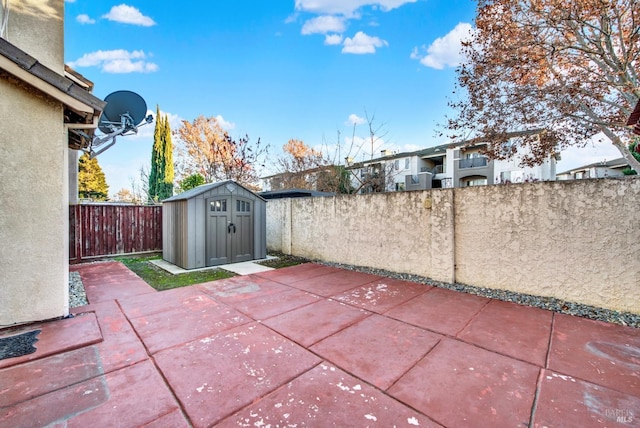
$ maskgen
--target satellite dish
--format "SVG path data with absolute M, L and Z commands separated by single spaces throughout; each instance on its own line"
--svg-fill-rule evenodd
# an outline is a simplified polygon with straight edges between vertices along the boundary
M 139 126 L 151 123 L 154 120 L 152 115 L 145 116 L 147 112 L 147 105 L 143 98 L 135 92 L 124 90 L 110 93 L 105 99 L 107 103 L 103 112 L 99 120 L 98 129 L 106 135 L 93 138 L 88 150 L 92 159 L 97 156 L 115 144 L 117 136 L 124 136 L 136 133 Z M 106 146 L 100 147 L 107 142 Z
M 99 121 L 99 128 L 103 133 L 107 134 L 111 133 L 115 129 L 123 123 L 122 118 L 126 119 L 126 125 L 132 128 L 141 123 L 145 118 L 147 110 L 147 105 L 143 98 L 135 92 L 124 90 L 110 93 L 105 99 L 107 103 Z

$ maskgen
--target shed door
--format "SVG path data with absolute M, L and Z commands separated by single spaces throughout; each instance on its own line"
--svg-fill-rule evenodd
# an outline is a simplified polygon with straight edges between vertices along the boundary
M 230 241 L 227 237 L 228 233 L 228 226 L 231 222 L 231 205 L 228 197 L 208 199 L 206 204 L 207 210 L 207 223 L 205 240 L 207 261 L 206 266 L 213 266 L 230 263 Z
M 233 227 L 230 235 L 232 252 L 232 262 L 238 262 L 252 260 L 253 256 L 254 241 L 253 214 L 254 208 L 253 201 L 235 196 L 232 200 L 234 205 L 233 216 Z
M 253 215 L 254 205 L 252 200 L 233 196 L 224 196 L 208 199 L 206 205 L 208 210 L 206 243 L 207 253 L 207 266 L 213 266 L 251 260 L 253 259 L 254 239 Z

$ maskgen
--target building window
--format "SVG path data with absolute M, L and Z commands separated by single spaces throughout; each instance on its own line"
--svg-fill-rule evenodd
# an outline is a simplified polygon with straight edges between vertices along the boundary
M 420 183 L 419 176 L 417 175 L 412 175 L 411 178 L 411 183 L 412 185 L 416 185 Z
M 500 182 L 503 183 L 510 183 L 512 182 L 511 171 L 504 171 L 500 173 Z
M 410 159 L 408 158 L 405 159 L 405 164 L 404 168 L 405 170 L 410 169 Z
M 399 160 L 395 160 L 394 163 L 394 168 L 396 171 L 399 170 L 399 164 L 400 166 Z
M 399 191 L 404 191 L 405 189 L 405 183 L 396 183 L 395 185 L 396 189 L 394 190 Z
M 466 187 L 479 186 L 486 185 L 487 183 L 487 179 L 485 178 L 474 178 L 476 179 L 471 179 L 463 181 L 463 186 Z

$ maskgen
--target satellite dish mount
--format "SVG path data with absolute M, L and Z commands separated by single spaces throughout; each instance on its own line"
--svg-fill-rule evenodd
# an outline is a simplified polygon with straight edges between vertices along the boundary
M 154 120 L 152 115 L 145 116 L 147 112 L 147 105 L 143 98 L 139 95 L 131 91 L 121 90 L 110 94 L 104 99 L 107 103 L 98 123 L 98 129 L 105 135 L 93 137 L 87 151 L 93 159 L 116 143 L 116 137 L 136 134 L 139 127 L 150 123 Z

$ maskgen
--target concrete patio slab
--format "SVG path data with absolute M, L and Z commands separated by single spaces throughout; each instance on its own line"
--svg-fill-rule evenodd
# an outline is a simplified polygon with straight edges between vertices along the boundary
M 319 363 L 320 359 L 311 353 L 263 326 L 253 323 L 195 341 L 158 353 L 155 358 L 158 366 L 172 387 L 190 419 L 195 427 L 208 427 L 290 381 Z
M 364 310 L 355 308 L 332 300 L 319 300 L 319 301 L 265 320 L 264 324 L 297 343 L 307 347 L 341 330 L 372 314 Z
M 150 354 L 154 354 L 159 351 L 177 345 L 205 336 L 217 333 L 252 321 L 234 309 L 212 299 L 208 296 L 201 294 L 185 301 L 179 307 L 135 318 L 129 318 L 132 325 L 147 348 Z
M 79 265 L 74 265 L 70 266 L 70 271 L 79 271 L 85 287 L 86 296 L 89 303 L 96 303 L 114 300 L 136 295 L 157 292 L 155 290 L 120 262 L 101 262 L 88 265 L 84 265 L 80 270 Z
M 280 269 L 267 272 L 257 273 L 258 276 L 276 281 L 283 284 L 289 285 L 302 280 L 309 280 L 332 273 L 340 272 L 340 269 L 334 267 L 322 265 L 314 263 L 307 263 Z
M 103 372 L 106 373 L 129 366 L 148 359 L 148 355 L 143 344 L 131 326 L 129 321 L 122 312 L 116 301 L 108 301 L 74 309 L 74 311 L 80 314 L 85 313 L 93 313 L 96 315 L 102 336 L 102 341 L 94 345 L 98 352 L 101 365 Z M 61 352 L 60 347 L 55 352 Z
M 440 426 L 422 415 L 336 367 L 323 363 L 256 403 L 235 414 L 218 425 L 220 427 L 236 427 L 240 426 L 257 427 L 331 426 L 336 427 L 436 427 Z
M 549 370 L 543 370 L 539 396 L 533 426 L 539 428 L 557 426 L 586 428 L 613 427 L 631 427 L 640 425 L 640 398 L 625 394 L 565 375 L 559 374 Z
M 438 342 L 442 336 L 378 315 L 373 315 L 345 329 L 314 345 L 310 349 L 327 360 L 379 388 L 385 390 L 429 352 Z
M 572 376 L 628 394 L 640 397 L 640 330 L 556 313 L 553 333 L 549 355 L 549 368 L 560 373 Z M 638 408 L 636 421 L 640 424 L 640 408 Z
M 444 337 L 441 342 L 421 361 L 405 375 L 389 390 L 389 394 L 425 414 L 446 427 L 524 427 L 528 426 L 533 406 L 539 369 L 533 365 L 494 353 L 471 345 Z
M 326 297 L 333 296 L 344 292 L 365 284 L 380 280 L 382 277 L 375 275 L 345 270 L 330 273 L 312 278 L 305 278 L 291 283 L 290 285 L 296 288 L 307 291 L 314 294 Z M 311 273 L 315 272 L 312 269 Z
M 93 426 L 145 427 L 284 426 L 440 426 L 450 427 L 505 426 L 538 427 L 639 426 L 640 330 L 586 320 L 417 284 L 407 283 L 311 263 L 160 292 L 150 291 L 117 262 L 74 266 L 91 292 L 93 303 L 72 310 L 77 317 L 0 330 L 0 336 L 41 328 L 35 354 L 0 360 L 0 425 L 15 428 Z
M 9 328 L 4 330 L 0 330 L 0 337 L 8 337 L 30 331 L 38 330 L 42 331 L 36 336 L 38 340 L 34 345 L 37 349 L 33 353 L 13 358 L 0 360 L 0 368 L 38 359 L 58 353 L 76 349 L 80 347 L 92 345 L 102 341 L 103 339 L 95 314 L 91 313 L 85 313 L 72 318 L 63 319 L 47 323 L 37 323 L 32 325 Z
M 545 364 L 550 337 L 553 313 L 542 309 L 520 306 L 514 303 L 492 300 L 480 312 L 458 336 L 461 340 L 478 345 L 487 349 L 543 367 Z
M 413 325 L 446 335 L 455 336 L 466 327 L 469 323 L 490 300 L 485 298 L 444 289 L 433 288 L 427 292 L 413 299 L 390 310 L 385 315 Z
M 0 389 L 0 408 L 7 407 L 60 389 L 72 384 L 79 383 L 103 375 L 104 373 L 100 363 L 99 353 L 95 346 L 87 346 L 82 348 L 60 353 L 22 364 L 14 365 L 0 370 L 0 377 L 2 381 Z
M 338 295 L 333 296 L 333 299 L 377 313 L 382 314 L 393 308 L 426 292 L 433 287 L 426 285 L 387 278 L 383 278 L 378 280 Z
M 179 408 L 170 391 L 152 364 L 146 361 L 123 369 L 76 384 L 70 385 L 62 389 L 21 402 L 0 410 L 0 426 L 12 427 L 61 426 L 69 427 L 110 426 L 115 425 L 133 427 L 145 425 Z

